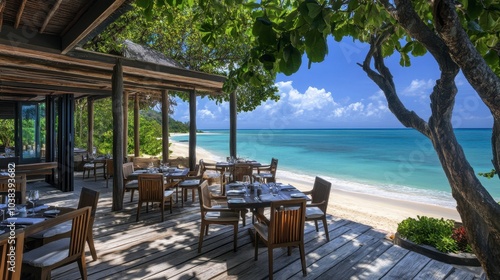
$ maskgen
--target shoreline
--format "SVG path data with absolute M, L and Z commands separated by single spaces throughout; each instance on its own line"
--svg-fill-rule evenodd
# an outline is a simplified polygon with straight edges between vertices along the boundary
M 434 205 L 377 196 L 364 193 L 354 192 L 338 189 L 340 188 L 333 183 L 327 212 L 336 217 L 353 221 L 371 226 L 377 229 L 391 234 L 396 232 L 398 223 L 409 217 L 425 216 L 462 221 L 456 209 Z M 285 175 L 287 172 L 282 172 L 278 169 L 277 176 L 277 181 L 287 184 L 291 184 L 299 189 L 303 191 L 312 189 L 313 182 L 295 178 Z M 172 144 L 170 148 L 173 151 L 169 158 L 176 158 L 180 156 L 186 157 L 188 153 L 188 144 L 182 142 L 170 141 Z M 203 159 L 208 162 L 213 162 L 220 161 L 220 158 L 201 148 L 197 147 L 196 155 L 198 160 Z

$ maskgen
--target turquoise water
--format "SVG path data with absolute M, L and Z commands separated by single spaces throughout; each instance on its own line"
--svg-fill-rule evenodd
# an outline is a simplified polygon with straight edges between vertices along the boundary
M 429 140 L 416 131 L 409 129 L 332 129 L 328 130 L 237 130 L 237 146 L 238 156 L 267 163 L 274 157 L 279 159 L 278 174 L 305 179 L 312 182 L 314 176 L 321 176 L 331 180 L 335 187 L 345 190 L 426 203 L 450 207 L 454 207 L 456 203 L 451 196 L 449 185 L 441 166 Z M 470 163 L 476 172 L 486 172 L 491 170 L 491 129 L 459 129 L 455 133 Z M 218 161 L 229 155 L 229 130 L 211 130 L 197 135 L 197 145 L 213 154 Z M 479 179 L 495 199 L 500 200 L 500 183 L 498 179 Z M 188 136 L 173 136 L 172 141 L 187 141 Z

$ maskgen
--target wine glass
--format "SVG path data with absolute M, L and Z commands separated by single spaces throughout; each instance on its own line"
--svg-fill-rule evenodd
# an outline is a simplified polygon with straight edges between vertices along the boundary
M 31 215 L 35 215 L 36 213 L 36 204 L 40 197 L 39 191 L 37 190 L 31 190 L 28 195 L 28 201 L 32 203 L 32 211 Z
M 250 192 L 249 188 L 250 182 L 250 176 L 248 175 L 244 175 L 243 178 L 243 183 L 245 190 L 245 196 L 250 196 Z

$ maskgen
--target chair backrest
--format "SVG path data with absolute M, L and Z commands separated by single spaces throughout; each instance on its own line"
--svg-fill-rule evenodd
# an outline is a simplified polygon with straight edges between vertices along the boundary
M 95 217 L 99 196 L 99 192 L 90 189 L 85 187 L 83 187 L 80 194 L 79 200 L 78 209 L 89 206 L 91 207 L 91 217 Z
M 139 200 L 145 202 L 162 202 L 164 195 L 164 185 L 163 174 L 158 173 L 156 174 L 139 174 L 138 179 Z
M 314 203 L 320 203 L 324 201 L 324 203 L 318 207 L 324 212 L 325 214 L 326 212 L 329 200 L 330 193 L 331 187 L 331 182 L 329 182 L 322 178 L 316 176 L 315 180 L 311 194 L 311 202 Z
M 15 245 L 10 243 L 13 241 L 10 238 L 10 232 L 5 233 L 0 236 L 0 279 L 9 280 L 19 280 L 21 275 L 22 260 L 23 256 L 24 236 L 24 231 L 21 229 L 15 231 Z M 14 258 L 10 258 L 11 255 Z
M 106 177 L 108 178 L 114 175 L 113 159 L 106 159 Z
M 126 180 L 130 174 L 132 174 L 134 171 L 134 164 L 133 162 L 123 163 L 123 178 Z
M 303 241 L 304 237 L 305 213 L 306 203 L 306 199 L 295 199 L 291 200 L 271 201 L 270 212 L 269 234 L 268 239 L 271 244 L 284 244 Z
M 274 158 L 272 158 L 270 166 L 270 173 L 273 174 L 274 177 L 276 174 L 278 163 L 278 159 Z
M 63 222 L 68 220 L 72 220 L 72 225 L 70 238 L 70 245 L 68 259 L 71 259 L 81 257 L 82 254 L 85 254 L 85 246 L 88 233 L 91 216 L 91 207 L 87 206 L 68 213 L 55 218 L 53 220 L 60 218 Z
M 205 209 L 210 208 L 212 207 L 209 187 L 208 180 L 204 180 L 200 185 L 198 189 L 200 203 L 200 207 L 202 218 L 203 220 L 205 213 Z
M 249 175 L 251 179 L 252 177 L 253 170 L 253 166 L 252 164 L 244 163 L 237 163 L 234 165 L 233 172 L 233 180 L 236 181 L 242 181 L 244 175 Z
M 14 178 L 10 177 L 11 176 L 4 176 L 0 177 L 0 195 L 4 195 L 8 193 L 9 191 L 9 187 L 10 183 L 13 183 L 13 179 L 15 180 L 15 191 L 19 193 L 16 196 L 16 203 L 19 204 L 24 204 L 25 199 L 26 195 L 26 174 L 22 173 L 21 174 L 17 174 Z M 0 202 L 1 203 L 3 203 L 3 201 Z

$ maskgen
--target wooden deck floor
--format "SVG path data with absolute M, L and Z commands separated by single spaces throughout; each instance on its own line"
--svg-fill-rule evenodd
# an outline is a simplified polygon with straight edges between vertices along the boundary
M 227 226 L 211 226 L 209 234 L 205 239 L 201 255 L 197 253 L 199 230 L 199 208 L 197 204 L 188 203 L 184 208 L 174 207 L 173 214 L 166 214 L 166 221 L 161 224 L 158 210 L 142 214 L 140 222 L 135 222 L 137 196 L 132 204 L 129 200 L 129 192 L 125 196 L 125 211 L 111 212 L 111 188 L 107 189 L 103 180 L 86 180 L 82 182 L 81 177 L 75 177 L 75 193 L 62 193 L 39 182 L 27 187 L 43 190 L 42 202 L 49 204 L 63 206 L 76 206 L 81 187 L 85 186 L 101 192 L 94 231 L 98 260 L 92 261 L 88 253 L 88 279 L 261 279 L 267 279 L 268 275 L 267 248 L 260 247 L 258 262 L 253 260 L 254 248 L 247 230 L 251 227 L 251 217 L 247 214 L 247 227 L 239 227 L 237 252 L 232 252 L 232 228 Z M 298 248 L 294 249 L 291 256 L 287 256 L 285 249 L 274 249 L 274 279 L 472 279 L 481 279 L 477 271 L 459 268 L 432 260 L 426 257 L 394 245 L 385 238 L 386 233 L 358 223 L 329 216 L 329 229 L 331 241 L 326 243 L 322 227 L 317 234 L 312 223 L 308 223 L 305 230 L 305 247 L 308 276 L 302 277 Z M 52 275 L 53 279 L 80 279 L 76 264 L 56 269 Z

